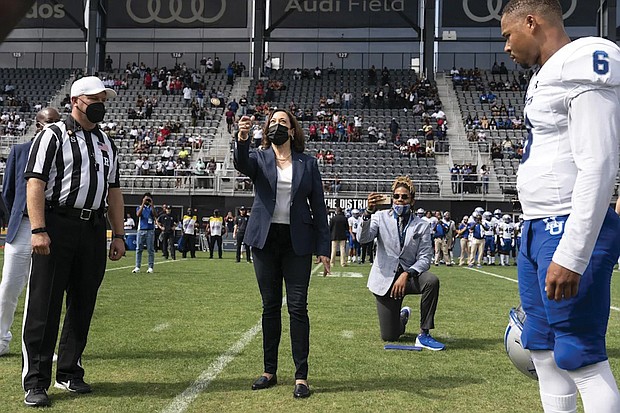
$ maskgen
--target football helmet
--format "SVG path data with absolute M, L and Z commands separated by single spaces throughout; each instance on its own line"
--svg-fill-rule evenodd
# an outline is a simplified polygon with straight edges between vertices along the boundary
M 500 209 L 496 209 L 497 210 L 494 210 L 493 214 L 497 219 L 498 217 L 498 219 L 502 217 L 502 211 Z
M 521 213 L 518 217 L 519 221 L 522 222 L 524 221 L 523 213 L 522 215 Z
M 505 214 L 502 216 L 502 220 L 506 223 L 510 223 L 512 219 L 509 214 Z
M 492 213 L 489 211 L 485 211 L 482 215 L 483 219 L 484 219 L 488 221 L 493 217 Z
M 484 208 L 480 207 L 476 207 L 475 209 L 475 213 L 476 212 L 482 215 L 484 212 Z
M 420 217 L 424 216 L 425 214 L 425 210 L 422 208 L 418 208 L 416 212 L 416 214 Z
M 523 324 L 527 316 L 519 304 L 519 306 L 510 310 L 509 317 L 509 322 L 504 335 L 505 350 L 510 360 L 519 371 L 530 378 L 538 381 L 538 378 L 534 364 L 531 358 L 530 351 L 522 347 L 521 341 L 521 337 L 523 329 Z

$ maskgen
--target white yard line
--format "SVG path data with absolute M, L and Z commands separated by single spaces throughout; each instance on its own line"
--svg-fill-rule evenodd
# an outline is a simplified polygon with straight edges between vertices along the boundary
M 503 276 L 499 275 L 489 272 L 477 269 L 471 268 L 467 268 L 468 270 L 475 271 L 480 273 L 507 280 L 513 282 L 518 283 L 518 280 Z M 620 307 L 610 306 L 610 309 L 616 311 L 620 312 Z
M 170 327 L 170 323 L 166 322 L 155 326 L 152 330 L 154 332 L 160 332 L 169 328 Z
M 187 258 L 180 258 L 182 259 L 172 260 L 166 260 L 157 262 L 156 260 L 155 265 L 171 263 L 179 262 L 187 260 Z M 135 268 L 135 264 L 131 266 L 120 267 L 114 268 L 110 268 L 106 269 L 106 272 L 108 272 L 126 269 L 131 269 Z M 143 272 L 146 272 L 146 268 L 145 271 Z
M 239 340 L 223 353 L 211 364 L 207 370 L 203 371 L 197 379 L 184 391 L 175 398 L 161 413 L 183 413 L 193 401 L 198 397 L 201 392 L 205 391 L 208 387 L 226 367 L 227 365 L 235 359 L 261 330 L 262 326 L 262 320 L 259 320 L 255 325 L 244 333 Z M 283 297 L 282 305 L 286 304 L 286 297 Z

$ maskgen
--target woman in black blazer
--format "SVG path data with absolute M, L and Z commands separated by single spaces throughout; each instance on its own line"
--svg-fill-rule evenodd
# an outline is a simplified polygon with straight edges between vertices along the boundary
M 316 159 L 303 153 L 304 149 L 304 135 L 299 123 L 289 111 L 277 110 L 271 113 L 264 128 L 263 140 L 259 149 L 250 153 L 248 136 L 253 119 L 245 116 L 240 119 L 234 154 L 235 169 L 253 179 L 255 191 L 255 197 L 243 242 L 252 247 L 255 270 L 263 305 L 262 321 L 264 360 L 264 373 L 251 385 L 254 390 L 265 389 L 277 383 L 276 375 L 281 328 L 282 282 L 286 283 L 287 305 L 290 316 L 290 330 L 293 358 L 296 367 L 294 397 L 299 398 L 308 397 L 310 393 L 307 381 L 309 345 L 309 320 L 307 310 L 307 296 L 312 266 L 312 255 L 317 254 L 326 274 L 330 269 L 330 237 L 321 179 Z

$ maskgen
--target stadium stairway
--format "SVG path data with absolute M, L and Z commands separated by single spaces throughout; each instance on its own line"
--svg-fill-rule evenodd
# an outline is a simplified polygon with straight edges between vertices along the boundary
M 480 198 L 481 194 L 463 194 L 453 195 L 451 188 L 451 178 L 450 169 L 453 164 L 464 164 L 469 163 L 480 166 L 484 164 L 488 166 L 493 164 L 488 154 L 480 154 L 478 146 L 467 141 L 467 135 L 457 97 L 451 79 L 443 72 L 436 73 L 436 79 L 439 97 L 443 103 L 443 109 L 448 120 L 448 134 L 450 149 L 449 155 L 436 155 L 437 167 L 437 173 L 441 183 L 440 191 L 442 199 L 451 198 Z M 487 198 L 494 198 L 503 199 L 503 195 L 493 168 L 492 167 Z
M 207 159 L 215 158 L 218 164 L 227 163 L 230 152 L 232 136 L 227 132 L 226 115 L 225 117 L 226 108 L 220 120 L 215 139 L 212 146 L 209 149 Z M 247 77 L 237 77 L 236 79 L 227 103 L 235 99 L 239 102 L 239 100 L 243 94 L 248 94 L 251 79 Z

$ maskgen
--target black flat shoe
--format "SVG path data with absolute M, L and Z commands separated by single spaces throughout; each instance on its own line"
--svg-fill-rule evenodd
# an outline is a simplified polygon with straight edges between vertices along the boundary
M 257 390 L 266 389 L 273 386 L 277 384 L 277 378 L 275 374 L 274 374 L 271 379 L 269 379 L 265 376 L 261 376 L 257 379 L 256 379 L 252 385 L 252 390 Z
M 306 398 L 310 396 L 310 390 L 308 386 L 304 384 L 296 384 L 293 392 L 294 398 Z

